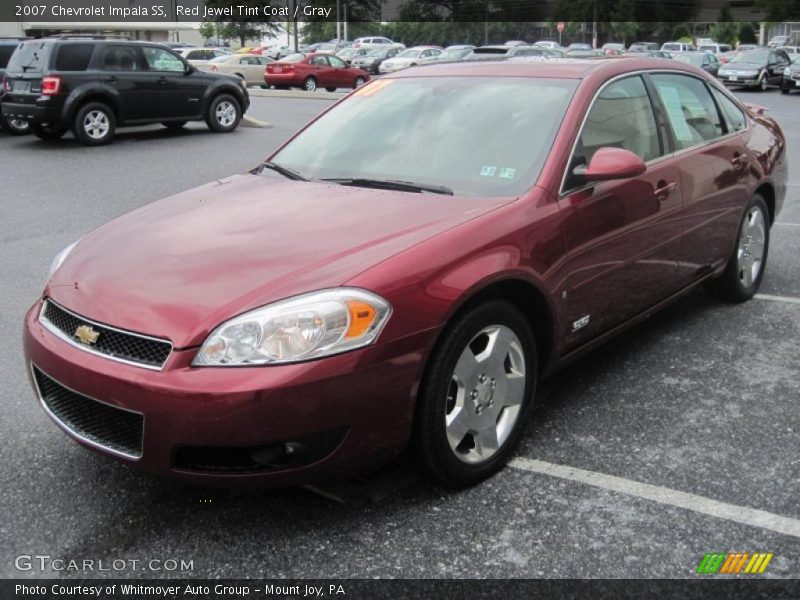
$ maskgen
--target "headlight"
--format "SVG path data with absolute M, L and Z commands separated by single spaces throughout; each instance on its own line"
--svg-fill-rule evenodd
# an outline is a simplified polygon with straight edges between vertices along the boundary
M 788 67 L 784 69 L 783 76 L 789 78 L 791 77 L 791 71 L 789 67 Z
M 310 293 L 280 301 L 248 312 L 223 323 L 210 334 L 203 344 L 193 362 L 193 366 L 239 366 L 297 362 L 340 353 L 368 345 L 376 339 L 391 314 L 391 307 L 385 300 L 367 291 L 351 288 L 339 288 Z
M 49 271 L 49 275 L 52 276 L 54 273 L 61 265 L 77 244 L 81 240 L 77 240 L 62 250 L 53 258 Z

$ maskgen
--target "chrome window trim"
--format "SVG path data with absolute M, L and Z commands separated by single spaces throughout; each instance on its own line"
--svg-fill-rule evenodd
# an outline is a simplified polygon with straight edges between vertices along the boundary
M 118 406 L 102 401 L 70 388 L 48 374 L 32 361 L 29 364 L 30 374 L 37 397 L 42 407 L 46 413 L 64 432 L 82 442 L 93 447 L 123 458 L 135 461 L 139 461 L 143 457 L 144 451 L 145 414 L 140 412 Z M 73 393 L 112 408 L 142 416 L 142 449 L 140 454 L 130 454 L 110 447 L 86 437 L 72 428 L 52 412 L 45 402 L 37 380 L 35 370 L 47 377 L 63 388 Z
M 645 162 L 646 167 L 666 159 L 676 157 L 688 151 L 693 151 L 743 133 L 750 129 L 752 120 L 748 112 L 737 98 L 730 94 L 728 90 L 692 73 L 673 69 L 658 69 L 656 70 L 637 70 L 618 75 L 608 80 L 595 92 L 589 105 L 583 116 L 578 134 L 575 138 L 562 176 L 558 194 L 558 200 L 570 195 L 587 189 L 591 187 L 595 187 L 604 182 L 594 182 L 581 187 L 567 190 L 564 189 L 570 163 L 585 126 L 587 119 L 599 96 L 607 86 L 621 79 L 633 76 L 664 74 L 676 74 L 692 77 L 724 93 L 726 97 L 732 100 L 735 104 L 745 114 L 747 126 L 742 130 L 731 132 L 717 138 L 696 145 L 671 152 Z
M 117 362 L 153 371 L 162 371 L 173 351 L 174 347 L 171 341 L 125 330 L 92 320 L 71 311 L 46 297 L 39 312 L 38 321 L 49 331 L 61 340 L 82 351 Z M 76 318 L 96 326 L 134 337 L 169 344 L 169 353 L 161 366 L 149 365 L 114 356 L 97 351 L 83 344 L 78 343 L 59 329 L 50 321 L 44 315 L 48 302 Z

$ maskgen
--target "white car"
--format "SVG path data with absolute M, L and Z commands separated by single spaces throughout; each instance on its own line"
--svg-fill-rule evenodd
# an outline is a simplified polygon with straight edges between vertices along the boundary
M 661 51 L 674 52 L 682 52 L 695 51 L 694 45 L 688 43 L 676 42 L 666 42 L 661 46 Z
M 419 46 L 405 50 L 393 58 L 385 61 L 381 63 L 379 69 L 380 73 L 391 73 L 409 67 L 422 64 L 426 64 L 438 60 L 443 51 L 439 48 L 427 46 Z
M 269 87 L 265 84 L 264 77 L 266 65 L 274 61 L 270 57 L 261 55 L 251 54 L 234 54 L 226 56 L 219 57 L 198 65 L 199 70 L 222 73 L 237 76 L 244 80 L 249 85 L 256 85 L 264 87 Z
M 554 50 L 561 50 L 562 46 L 558 42 L 545 40 L 541 40 L 543 41 L 538 41 L 533 44 L 534 47 L 540 47 L 549 49 Z
M 791 56 L 797 55 L 800 54 L 800 46 L 781 46 L 775 49 L 781 50 L 785 50 L 784 51 Z
M 205 48 L 182 48 L 177 50 L 178 53 L 191 64 L 195 66 L 199 66 L 216 58 L 227 56 L 230 54 L 217 49 Z
M 379 37 L 361 37 L 354 40 L 352 48 L 375 48 L 383 46 L 392 46 L 397 44 L 387 37 Z

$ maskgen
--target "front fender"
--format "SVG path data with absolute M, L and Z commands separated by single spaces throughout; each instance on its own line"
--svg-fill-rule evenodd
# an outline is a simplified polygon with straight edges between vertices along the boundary
M 240 102 L 242 109 L 242 113 L 246 112 L 249 107 L 249 95 L 240 85 L 238 81 L 230 80 L 226 78 L 214 78 L 206 87 L 201 100 L 203 110 L 203 114 L 205 114 L 212 99 L 218 94 L 222 92 L 228 93 L 232 95 Z

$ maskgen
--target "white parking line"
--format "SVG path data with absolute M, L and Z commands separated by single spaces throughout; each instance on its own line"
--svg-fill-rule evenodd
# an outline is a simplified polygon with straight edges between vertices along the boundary
M 785 296 L 783 296 L 764 294 L 759 293 L 752 296 L 756 299 L 770 301 L 787 303 L 796 304 L 800 304 L 800 298 Z
M 526 458 L 513 458 L 508 465 L 512 467 L 524 471 L 556 477 L 585 484 L 612 491 L 728 520 L 745 525 L 773 531 L 782 534 L 800 538 L 800 520 L 747 507 L 730 504 L 692 494 L 630 480 L 614 476 Z

